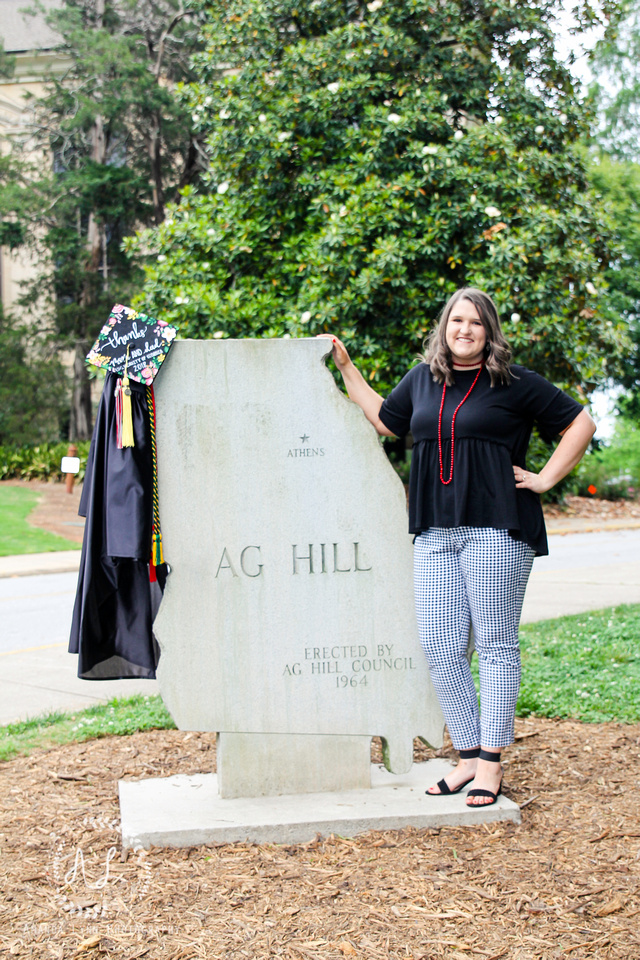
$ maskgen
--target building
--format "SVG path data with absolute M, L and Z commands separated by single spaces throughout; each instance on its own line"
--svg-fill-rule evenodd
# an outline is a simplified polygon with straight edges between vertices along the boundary
M 10 138 L 19 137 L 28 142 L 30 126 L 33 118 L 33 99 L 41 96 L 44 90 L 43 78 L 53 71 L 63 74 L 70 60 L 57 52 L 58 37 L 45 21 L 43 14 L 29 15 L 24 12 L 26 5 L 25 0 L 0 0 L 0 37 L 5 53 L 14 58 L 14 69 L 10 77 L 0 77 L 0 150 L 8 150 Z M 33 267 L 27 255 L 0 248 L 0 302 L 5 311 L 10 310 L 20 293 L 22 282 L 28 279 Z M 44 6 L 49 9 L 59 5 L 60 0 L 44 0 Z

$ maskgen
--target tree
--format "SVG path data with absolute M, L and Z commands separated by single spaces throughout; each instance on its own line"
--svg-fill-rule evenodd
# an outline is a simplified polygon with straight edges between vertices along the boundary
M 0 445 L 7 444 L 19 445 L 58 440 L 59 419 L 62 415 L 66 399 L 65 377 L 55 351 L 34 331 L 19 327 L 14 318 L 6 316 L 0 308 Z
M 619 253 L 613 260 L 607 273 L 611 310 L 628 322 L 632 345 L 623 359 L 622 371 L 616 379 L 627 391 L 618 402 L 619 412 L 640 423 L 640 138 L 640 2 L 635 1 L 625 6 L 623 17 L 617 27 L 594 50 L 591 67 L 596 79 L 591 91 L 597 105 L 600 124 L 593 134 L 590 146 L 594 158 L 591 175 L 594 183 L 610 211 L 613 228 L 619 242 Z
M 605 274 L 608 285 L 608 309 L 612 316 L 623 318 L 628 325 L 630 337 L 629 348 L 621 358 L 620 368 L 615 381 L 628 391 L 618 402 L 619 411 L 640 423 L 640 164 L 617 161 L 603 154 L 591 166 L 591 179 L 610 211 L 613 227 L 618 240 L 618 251 Z
M 308 336 L 330 328 L 344 337 L 372 384 L 384 391 L 408 368 L 447 296 L 463 283 L 481 286 L 495 295 L 517 358 L 563 384 L 587 388 L 613 371 L 624 342 L 624 326 L 603 313 L 604 273 L 609 261 L 609 228 L 589 189 L 585 159 L 576 146 L 592 120 L 568 69 L 554 57 L 553 3 L 468 0 L 317 1 L 307 5 L 291 0 L 233 0 L 207 10 L 206 49 L 195 61 L 197 77 L 184 94 L 208 146 L 209 170 L 197 188 L 187 187 L 162 226 L 142 232 L 130 249 L 149 256 L 142 303 L 195 337 Z M 594 14 L 586 3 L 579 9 L 583 20 Z
M 47 313 L 60 346 L 72 347 L 75 353 L 70 439 L 85 439 L 92 433 L 89 384 L 84 356 L 114 303 L 130 299 L 140 278 L 138 267 L 120 250 L 123 238 L 141 224 L 162 222 L 166 200 L 199 175 L 199 149 L 190 114 L 172 93 L 175 85 L 190 78 L 189 57 L 197 47 L 198 14 L 188 2 L 173 0 L 67 0 L 45 17 L 61 39 L 59 50 L 71 63 L 64 75 L 50 75 L 45 95 L 33 104 L 35 122 L 24 155 L 39 154 L 40 163 L 25 162 L 18 178 L 13 178 L 0 196 L 0 210 L 6 222 L 16 225 L 40 259 L 39 275 L 21 302 L 37 316 L 42 327 Z M 45 158 L 53 157 L 52 170 Z
M 635 162 L 640 161 L 640 1 L 632 0 L 625 4 L 617 23 L 595 47 L 591 60 L 591 68 L 596 78 L 591 90 L 592 95 L 597 100 L 600 128 L 595 133 L 596 142 L 602 151 L 619 160 Z

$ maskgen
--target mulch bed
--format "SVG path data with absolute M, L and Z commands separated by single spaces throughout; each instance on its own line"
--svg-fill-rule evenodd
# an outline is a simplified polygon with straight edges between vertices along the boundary
M 544 514 L 547 519 L 556 519 L 575 518 L 599 520 L 617 520 L 640 519 L 640 500 L 618 500 L 612 501 L 586 497 L 568 496 L 561 505 L 551 504 L 544 504 Z
M 474 958 L 522 960 L 537 958 L 635 958 L 640 956 L 640 814 L 639 785 L 640 725 L 600 724 L 534 719 L 518 721 L 516 743 L 505 753 L 507 794 L 523 806 L 521 826 L 510 823 L 473 827 L 370 832 L 351 840 L 333 836 L 294 846 L 243 843 L 132 853 L 124 860 L 120 851 L 117 779 L 209 772 L 215 768 L 215 735 L 172 731 L 155 731 L 67 745 L 0 765 L 0 830 L 2 886 L 0 901 L 0 955 L 39 958 L 101 957 L 136 958 L 285 958 L 289 960 L 407 958 Z M 416 745 L 416 761 L 434 754 Z

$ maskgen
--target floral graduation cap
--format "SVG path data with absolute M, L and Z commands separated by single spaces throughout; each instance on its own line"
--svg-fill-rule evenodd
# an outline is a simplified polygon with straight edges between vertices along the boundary
M 126 376 L 138 382 L 148 385 L 152 384 L 159 369 L 166 357 L 177 332 L 176 328 L 161 320 L 156 320 L 129 307 L 119 304 L 114 306 L 107 321 L 101 330 L 96 341 L 86 358 L 88 363 L 108 370 L 122 377 Z

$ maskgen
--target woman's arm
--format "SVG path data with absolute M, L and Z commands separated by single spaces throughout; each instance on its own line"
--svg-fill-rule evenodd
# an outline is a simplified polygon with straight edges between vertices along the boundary
M 384 399 L 368 384 L 362 375 L 353 364 L 346 349 L 341 341 L 329 334 L 319 334 L 319 338 L 332 340 L 332 357 L 342 376 L 350 399 L 360 406 L 366 417 L 373 425 L 380 435 L 389 436 L 395 436 L 379 418 L 379 412 Z
M 518 466 L 513 466 L 517 489 L 530 489 L 538 493 L 546 492 L 567 475 L 577 464 L 583 456 L 596 429 L 596 425 L 588 412 L 583 409 L 567 428 L 561 432 L 562 439 L 539 474 L 531 473 Z

